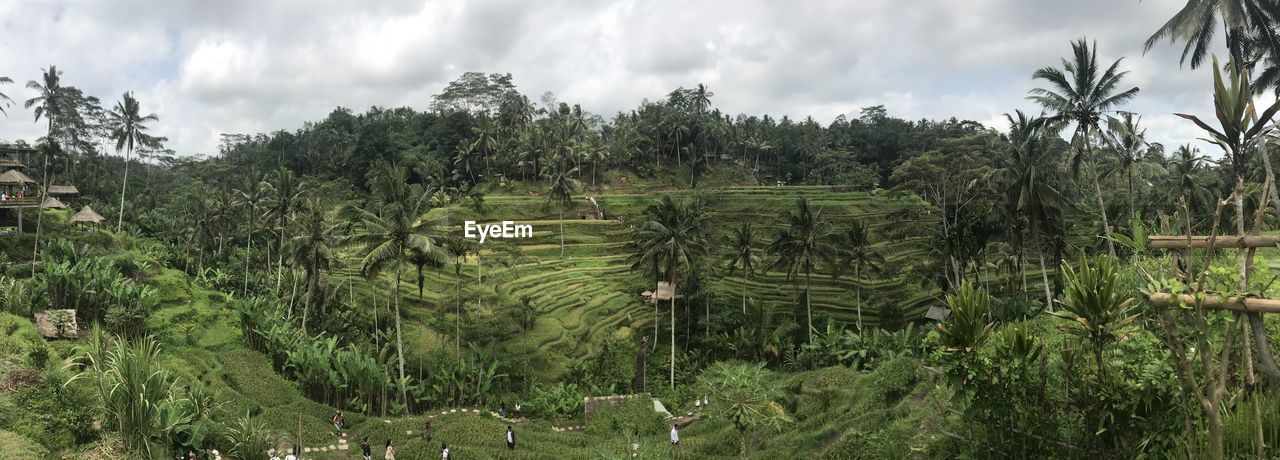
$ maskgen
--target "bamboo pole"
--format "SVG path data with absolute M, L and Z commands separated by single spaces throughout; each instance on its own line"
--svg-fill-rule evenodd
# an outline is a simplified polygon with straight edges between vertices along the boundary
M 1266 298 L 1233 296 L 1225 297 L 1221 295 L 1213 294 L 1204 295 L 1202 300 L 1197 301 L 1196 295 L 1188 294 L 1180 294 L 1177 304 L 1186 305 L 1199 305 L 1203 308 L 1210 309 L 1265 313 L 1280 313 L 1280 299 L 1270 299 Z M 1153 304 L 1164 307 L 1174 307 L 1173 295 L 1168 293 L 1153 293 L 1148 296 L 1148 300 Z
M 1220 234 L 1212 245 L 1217 248 L 1261 248 L 1276 247 L 1280 242 L 1280 235 L 1230 236 Z M 1153 235 L 1147 238 L 1149 248 L 1157 249 L 1207 248 L 1210 244 L 1208 236 L 1181 236 L 1175 235 L 1171 236 Z

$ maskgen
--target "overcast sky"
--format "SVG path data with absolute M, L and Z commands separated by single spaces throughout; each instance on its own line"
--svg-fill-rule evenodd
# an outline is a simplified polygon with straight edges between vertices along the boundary
M 813 116 L 825 124 L 841 113 L 856 116 L 860 107 L 883 104 L 892 115 L 913 119 L 959 117 L 1003 128 L 1003 112 L 1039 109 L 1023 97 L 1035 85 L 1031 73 L 1070 54 L 1070 41 L 1083 36 L 1096 41 L 1103 66 L 1123 55 L 1128 83 L 1141 87 L 1140 96 L 1126 108 L 1142 114 L 1151 140 L 1174 145 L 1194 140 L 1198 133 L 1190 123 L 1172 116 L 1173 111 L 1211 115 L 1210 75 L 1178 66 L 1179 46 L 1164 44 L 1143 55 L 1142 42 L 1186 0 L 1038 0 L 678 1 L 472 1 L 466 2 L 378 1 L 165 1 L 151 0 L 83 1 L 0 0 L 0 73 L 18 82 L 0 88 L 17 102 L 0 121 L 0 139 L 34 139 L 44 131 L 19 104 L 34 94 L 21 86 L 51 63 L 64 71 L 63 80 L 113 105 L 124 91 L 135 91 L 145 110 L 160 116 L 152 131 L 170 138 L 169 146 L 182 154 L 215 153 L 219 134 L 293 130 L 324 117 L 333 107 L 408 106 L 423 110 L 446 83 L 465 71 L 512 72 L 517 88 L 535 100 L 546 91 L 605 116 L 636 106 L 643 98 L 658 99 L 674 88 L 705 82 L 715 94 L 713 105 L 731 113 Z

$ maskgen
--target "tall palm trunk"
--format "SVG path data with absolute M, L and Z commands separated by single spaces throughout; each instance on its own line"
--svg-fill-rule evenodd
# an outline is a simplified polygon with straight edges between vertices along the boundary
M 673 390 L 674 388 L 675 354 L 675 331 L 676 291 L 676 278 L 675 271 L 671 270 L 670 282 L 672 290 L 672 294 L 670 312 L 670 358 L 671 362 L 670 371 L 670 385 Z
M 1084 130 L 1084 140 L 1086 156 L 1090 164 L 1091 175 L 1097 203 L 1099 207 L 1099 213 L 1102 220 L 1104 237 L 1105 237 L 1109 253 L 1113 258 L 1116 255 L 1108 218 L 1102 193 L 1099 180 L 1099 173 L 1097 169 L 1097 164 L 1093 156 L 1091 144 L 1089 137 L 1089 130 L 1086 126 Z
M 242 296 L 247 296 L 247 292 L 249 281 L 249 276 L 251 256 L 252 240 L 252 209 L 250 212 L 250 218 L 246 223 L 246 234 L 247 240 L 246 247 L 245 262 L 244 279 L 242 291 Z
M 121 194 L 117 228 L 117 232 L 121 232 L 122 226 L 123 216 L 125 208 L 125 197 L 126 193 L 129 168 L 129 161 L 132 149 L 131 145 L 126 151 L 122 184 L 122 190 Z M 47 159 L 46 161 L 46 173 L 47 171 Z
M 748 285 L 748 281 L 747 270 L 743 269 L 743 279 L 742 302 L 742 312 L 745 316 L 746 312 L 747 297 Z
M 560 258 L 564 258 L 565 245 L 564 244 L 564 211 L 562 205 L 559 215 L 560 239 Z
M 404 364 L 403 343 L 401 321 L 400 302 L 401 268 L 401 262 L 397 260 L 395 270 L 396 272 L 395 281 L 394 310 L 397 347 L 398 371 L 401 383 L 405 377 Z M 407 405 L 407 388 L 401 386 L 401 402 Z
M 855 292 L 856 300 L 857 322 L 857 327 L 860 333 L 863 329 L 861 309 L 861 287 L 860 268 L 855 270 Z
M 43 171 L 41 179 L 42 183 L 42 187 L 40 196 L 37 200 L 37 229 L 34 247 L 33 247 L 32 270 L 32 276 L 34 276 L 36 264 L 39 252 L 39 244 L 42 233 L 43 201 L 47 194 L 48 182 L 48 171 L 49 155 L 45 152 L 43 164 Z M 47 137 L 47 142 L 52 142 L 52 122 L 50 121 Z M 18 213 L 21 213 L 21 209 L 18 209 Z
M 806 277 L 805 286 L 805 297 L 807 314 L 808 334 L 809 343 L 813 344 L 813 336 L 812 313 L 811 305 L 810 284 L 810 274 L 809 270 L 806 270 L 805 279 Z

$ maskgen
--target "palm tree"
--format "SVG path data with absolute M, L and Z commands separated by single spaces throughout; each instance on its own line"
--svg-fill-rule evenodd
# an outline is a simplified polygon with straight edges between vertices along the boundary
M 154 138 L 145 133 L 149 129 L 144 123 L 158 121 L 158 117 L 154 114 L 141 115 L 141 110 L 138 102 L 130 92 L 126 92 L 116 106 L 109 114 L 109 126 L 111 130 L 111 138 L 116 141 L 116 151 L 124 149 L 126 153 L 118 218 L 117 231 L 122 229 L 130 156 L 136 145 L 150 145 L 154 143 Z
M 1179 63 L 1186 63 L 1189 57 L 1191 69 L 1199 68 L 1215 36 L 1219 23 L 1225 29 L 1227 46 L 1234 62 L 1241 65 L 1247 53 L 1245 49 L 1252 35 L 1258 37 L 1268 50 L 1278 50 L 1280 42 L 1274 32 L 1275 18 L 1280 18 L 1280 4 L 1263 0 L 1188 0 L 1184 7 L 1151 35 L 1144 43 L 1144 53 L 1154 47 L 1157 42 L 1166 38 L 1171 42 L 1186 42 Z
M 1168 162 L 1169 175 L 1173 180 L 1175 184 L 1174 188 L 1179 191 L 1181 195 L 1186 197 L 1188 204 L 1193 209 L 1201 209 L 1211 201 L 1209 188 L 1199 183 L 1199 173 L 1203 168 L 1201 163 L 1209 158 L 1200 154 L 1198 149 L 1189 144 L 1185 144 L 1176 149 L 1173 156 Z
M 561 157 L 547 163 L 543 175 L 549 182 L 546 204 L 550 205 L 554 204 L 559 211 L 560 243 L 560 257 L 564 258 L 564 210 L 573 204 L 573 195 L 579 187 L 579 181 L 573 178 L 573 174 L 577 171 L 577 167 L 570 167 L 566 159 Z
M 877 270 L 884 261 L 884 257 L 872 247 L 869 227 L 865 222 L 854 221 L 843 233 L 837 236 L 839 246 L 836 252 L 837 263 L 835 273 L 838 274 L 846 270 L 852 271 L 855 283 L 857 318 L 857 326 L 860 332 L 862 327 L 861 302 L 861 292 L 864 270 Z
M 384 165 L 374 184 L 381 201 L 374 209 L 365 209 L 353 206 L 346 208 L 349 216 L 360 222 L 356 232 L 349 237 L 350 241 L 364 245 L 360 271 L 369 277 L 375 277 L 389 266 L 394 270 L 394 301 L 398 364 L 400 381 L 405 379 L 400 307 L 400 289 L 403 265 L 413 250 L 432 252 L 438 247 L 439 237 L 430 233 L 430 226 L 420 218 L 429 208 L 430 190 L 424 190 L 421 184 L 408 184 L 406 168 Z M 407 388 L 401 387 L 402 402 L 407 402 Z
M 637 252 L 632 258 L 634 268 L 656 267 L 659 275 L 665 275 L 672 290 L 670 314 L 670 338 L 671 354 L 670 383 L 674 389 L 675 349 L 675 300 L 678 292 L 676 286 L 680 273 L 694 266 L 699 258 L 707 253 L 705 231 L 707 227 L 707 213 L 696 198 L 690 202 L 678 202 L 669 195 L 665 195 L 646 209 L 647 220 L 631 234 Z
M 7 112 L 5 111 L 5 107 L 7 107 L 13 102 L 11 98 L 4 93 L 0 91 L 0 112 L 7 116 Z M 0 76 L 0 84 L 11 84 L 15 82 L 9 77 L 4 76 Z
M 1096 52 L 1096 44 L 1091 48 L 1083 38 L 1072 43 L 1073 60 L 1062 59 L 1062 68 L 1046 67 L 1036 71 L 1033 75 L 1034 79 L 1048 81 L 1050 88 L 1032 88 L 1029 98 L 1053 113 L 1052 121 L 1063 123 L 1076 123 L 1071 141 L 1076 155 L 1072 165 L 1078 167 L 1081 158 L 1089 164 L 1099 212 L 1102 221 L 1104 234 L 1110 254 L 1115 254 L 1110 228 L 1099 180 L 1098 166 L 1093 157 L 1091 134 L 1098 129 L 1102 116 L 1135 97 L 1140 90 L 1136 87 L 1121 91 L 1118 86 L 1128 71 L 1119 71 L 1118 67 L 1123 58 L 1115 60 L 1104 72 L 1098 67 Z
M 752 224 L 747 222 L 732 230 L 725 240 L 729 255 L 727 259 L 726 268 L 729 274 L 738 269 L 742 270 L 743 281 L 742 292 L 742 313 L 746 314 L 747 295 L 749 278 L 759 264 L 760 258 L 756 253 L 756 248 L 760 242 L 760 237 Z
M 34 121 L 38 123 L 43 115 L 47 122 L 46 145 L 52 147 L 57 145 L 53 140 L 55 120 L 60 121 L 62 109 L 66 106 L 65 93 L 60 83 L 61 71 L 57 70 L 56 66 L 51 65 L 42 71 L 42 81 L 38 82 L 33 80 L 27 82 L 26 87 L 35 90 L 38 94 L 24 102 L 24 108 L 30 109 L 34 106 Z M 37 231 L 33 249 L 32 270 L 33 276 L 39 249 L 39 244 L 42 232 L 43 209 L 37 206 Z M 49 158 L 57 149 L 50 149 L 44 152 L 41 182 L 42 186 L 40 200 L 43 200 L 47 188 Z
M 1040 236 L 1046 234 L 1049 230 L 1058 228 L 1061 217 L 1061 195 L 1052 185 L 1050 181 L 1053 176 L 1051 151 L 1048 144 L 1049 120 L 1039 117 L 1030 117 L 1020 111 L 1016 111 L 1016 117 L 1006 114 L 1010 127 L 1010 146 L 1008 163 L 993 172 L 1001 177 L 999 185 L 1006 215 L 1024 219 L 1031 232 L 1032 240 L 1042 247 Z M 1044 250 L 1039 250 L 1039 257 L 1047 305 L 1052 304 L 1052 292 L 1049 287 L 1048 276 L 1044 269 Z
M 813 210 L 808 199 L 803 197 L 797 200 L 795 211 L 785 211 L 782 216 L 788 224 L 788 228 L 780 232 L 768 248 L 769 253 L 774 255 L 778 258 L 770 265 L 769 269 L 781 268 L 787 275 L 788 280 L 796 282 L 803 273 L 805 284 L 805 297 L 808 335 L 808 342 L 813 343 L 813 327 L 810 288 L 811 273 L 821 261 L 830 259 L 836 251 L 833 243 L 836 235 L 822 216 L 822 209 Z
M 1108 129 L 1103 134 L 1103 139 L 1110 145 L 1116 154 L 1120 168 L 1126 175 L 1127 182 L 1130 220 L 1136 218 L 1135 197 L 1133 182 L 1133 169 L 1143 161 L 1144 155 L 1150 146 L 1145 137 L 1145 128 L 1138 127 L 1141 117 L 1131 112 L 1121 112 L 1119 117 L 1107 116 Z
M 252 181 L 245 188 L 235 190 L 235 204 L 244 208 L 246 213 L 245 224 L 246 244 L 244 281 L 242 295 L 247 296 L 252 245 L 255 220 L 259 217 L 259 210 L 263 201 L 267 195 L 268 183 L 260 178 Z
M 281 288 L 284 258 L 285 243 L 288 238 L 288 221 L 293 210 L 294 203 L 298 201 L 302 194 L 294 173 L 286 167 L 280 166 L 276 171 L 272 182 L 266 183 L 268 196 L 264 218 L 275 220 L 278 233 L 278 241 L 277 250 L 278 254 L 277 269 L 277 290 Z
M 320 315 L 324 315 L 324 305 L 321 301 L 324 271 L 329 269 L 336 256 L 333 245 L 338 240 L 341 223 L 332 222 L 327 215 L 327 208 L 322 200 L 315 198 L 307 200 L 303 213 L 295 220 L 300 232 L 290 239 L 291 258 L 294 265 L 304 269 L 307 284 L 302 324 L 305 331 L 309 309 L 317 307 L 322 308 Z

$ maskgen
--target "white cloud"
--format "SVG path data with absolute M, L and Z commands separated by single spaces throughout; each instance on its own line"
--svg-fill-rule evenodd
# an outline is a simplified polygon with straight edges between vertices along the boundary
M 185 154 L 213 152 L 219 134 L 295 129 L 340 105 L 360 110 L 373 105 L 425 107 L 434 93 L 463 71 L 512 72 L 519 88 L 535 99 L 545 91 L 607 117 L 680 87 L 706 82 L 717 95 L 712 102 L 726 112 L 816 117 L 823 123 L 842 113 L 856 115 L 860 107 L 884 103 L 892 114 L 910 119 L 956 117 L 1001 124 L 1004 112 L 1037 110 L 1025 97 L 1034 69 L 1056 63 L 1070 51 L 1069 41 L 1084 36 L 1097 41 L 1100 57 L 1108 62 L 1123 55 L 1130 82 L 1143 88 L 1140 97 L 1127 108 L 1144 114 L 1151 138 L 1169 144 L 1188 142 L 1198 133 L 1171 112 L 1210 113 L 1207 74 L 1178 68 L 1178 46 L 1161 45 L 1144 55 L 1141 41 L 1180 6 L 1180 1 L 1161 2 L 972 0 L 963 2 L 927 0 L 906 5 L 896 1 L 823 2 L 715 1 L 708 2 L 551 0 L 349 2 L 338 0 L 260 2 L 233 0 L 228 2 L 146 1 L 94 2 L 0 2 L 0 73 L 25 83 L 51 62 L 65 71 L 64 80 L 112 104 L 125 90 L 136 90 L 145 108 L 161 116 L 153 131 L 171 138 L 171 146 Z M 19 108 L 0 121 L 0 138 L 35 138 L 42 130 Z M 21 84 L 0 89 L 16 99 L 31 97 Z

